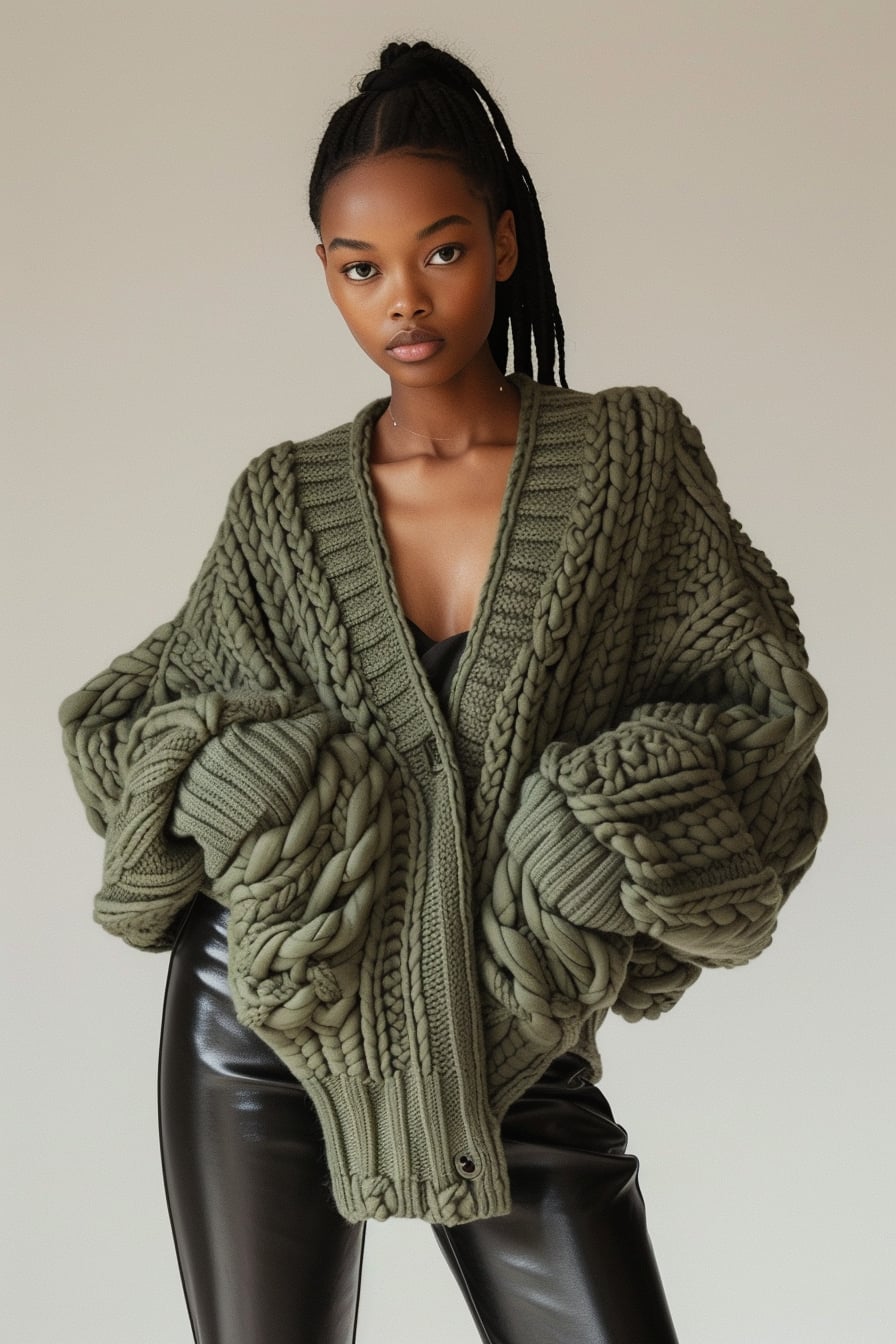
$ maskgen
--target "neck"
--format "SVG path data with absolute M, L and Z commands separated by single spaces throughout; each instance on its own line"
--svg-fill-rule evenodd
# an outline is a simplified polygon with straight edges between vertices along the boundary
M 488 351 L 488 357 L 476 361 L 447 383 L 421 388 L 393 382 L 390 402 L 379 423 L 381 438 L 389 445 L 383 455 L 393 459 L 424 454 L 442 457 L 456 456 L 477 444 L 514 442 L 516 435 L 518 396 L 516 390 L 500 372 Z

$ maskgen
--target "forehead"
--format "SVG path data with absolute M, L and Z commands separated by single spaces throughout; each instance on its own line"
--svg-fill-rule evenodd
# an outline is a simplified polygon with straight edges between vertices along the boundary
M 484 200 L 476 193 L 457 165 L 447 160 L 406 153 L 391 153 L 364 159 L 339 173 L 329 184 L 323 198 L 321 212 L 321 231 L 324 242 L 337 233 L 375 242 L 377 233 L 396 231 L 412 235 L 439 218 L 453 214 L 464 214 L 474 223 L 488 222 L 488 212 Z

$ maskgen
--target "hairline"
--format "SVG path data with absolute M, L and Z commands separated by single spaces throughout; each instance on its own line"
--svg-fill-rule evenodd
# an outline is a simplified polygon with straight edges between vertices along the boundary
M 390 156 L 401 157 L 411 157 L 453 164 L 466 180 L 474 197 L 484 203 L 487 211 L 490 227 L 495 229 L 499 211 L 496 203 L 492 201 L 490 195 L 475 178 L 463 161 L 461 155 L 445 150 L 420 148 L 409 144 L 381 150 L 374 149 L 354 156 L 343 163 L 330 174 L 320 198 L 321 210 L 324 196 L 332 183 L 345 172 L 361 163 Z M 320 223 L 315 226 L 321 241 Z

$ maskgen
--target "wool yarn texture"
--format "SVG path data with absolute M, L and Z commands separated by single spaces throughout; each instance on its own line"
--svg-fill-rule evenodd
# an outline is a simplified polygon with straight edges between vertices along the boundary
M 509 1211 L 511 1197 L 499 1129 L 504 1112 L 561 1052 L 575 1049 L 601 1078 L 595 1033 L 610 1010 L 632 1021 L 669 1011 L 706 968 L 745 964 L 770 944 L 783 903 L 812 863 L 826 818 L 815 746 L 828 709 L 808 662 L 789 587 L 730 514 L 698 432 L 675 399 L 656 387 L 619 387 L 592 394 L 542 386 L 517 373 L 521 423 L 488 574 L 444 710 L 423 671 L 400 603 L 368 467 L 371 428 L 387 402 L 372 402 L 352 422 L 301 443 L 283 442 L 252 460 L 233 486 L 217 535 L 179 613 L 63 702 L 60 713 L 69 765 L 91 824 L 105 839 L 103 881 L 94 903 L 98 923 L 137 948 L 169 949 L 191 899 L 201 890 L 228 908 L 229 982 L 238 1018 L 268 1043 L 304 1086 L 321 1120 L 334 1199 L 348 1221 L 399 1216 L 453 1225 Z

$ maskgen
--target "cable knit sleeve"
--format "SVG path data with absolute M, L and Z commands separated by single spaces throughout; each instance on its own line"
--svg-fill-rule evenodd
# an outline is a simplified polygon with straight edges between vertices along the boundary
M 70 770 L 92 827 L 105 838 L 103 883 L 94 906 L 97 921 L 135 946 L 159 951 L 172 945 L 179 913 L 213 873 L 225 864 L 250 830 L 270 826 L 292 815 L 309 782 L 320 746 L 343 727 L 337 714 L 319 705 L 283 664 L 257 598 L 249 551 L 241 537 L 250 508 L 245 471 L 231 492 L 223 522 L 179 613 L 63 702 L 59 713 Z M 216 746 L 203 772 L 199 761 L 213 742 Z
M 582 745 L 556 740 L 543 752 L 537 772 L 528 777 L 507 834 L 508 862 L 532 882 L 542 906 L 578 929 L 629 936 L 634 952 L 614 1009 L 634 1019 L 670 1006 L 704 966 L 734 966 L 754 958 L 771 940 L 780 907 L 812 862 L 826 819 L 814 746 L 828 714 L 824 694 L 811 674 L 789 589 L 730 515 L 698 432 L 670 397 L 675 426 L 673 471 L 636 624 L 633 662 L 651 668 L 649 683 L 659 694 L 625 705 L 615 726 Z

